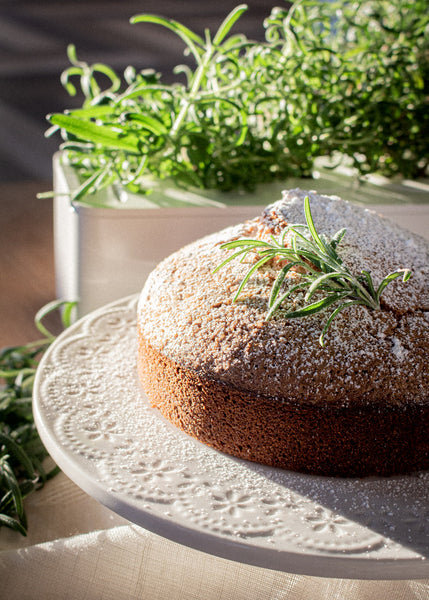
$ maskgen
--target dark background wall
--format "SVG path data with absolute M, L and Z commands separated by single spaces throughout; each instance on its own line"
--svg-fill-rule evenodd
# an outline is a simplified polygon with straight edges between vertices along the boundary
M 121 71 L 129 64 L 139 68 L 154 68 L 168 75 L 172 65 L 182 62 L 184 45 L 174 34 L 159 27 L 147 25 L 129 25 L 129 18 L 136 14 L 148 12 L 174 18 L 200 33 L 207 27 L 214 31 L 229 11 L 239 4 L 239 0 L 143 0 L 139 1 L 125 0 L 0 0 L 0 182 L 49 179 L 51 175 L 51 158 L 59 143 L 58 138 L 49 140 L 43 136 L 47 126 L 44 115 L 80 104 L 80 99 L 72 100 L 60 85 L 60 74 L 69 65 L 65 50 L 68 44 L 75 43 L 80 58 L 88 63 L 103 62 Z M 274 5 L 285 6 L 284 0 L 248 0 L 249 9 L 235 27 L 234 31 L 240 31 L 252 38 L 261 39 L 263 35 L 263 21 Z

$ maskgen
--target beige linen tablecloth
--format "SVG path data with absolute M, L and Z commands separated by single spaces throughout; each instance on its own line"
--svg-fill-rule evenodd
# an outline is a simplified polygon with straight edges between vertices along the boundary
M 40 490 L 29 497 L 27 504 L 30 529 L 29 537 L 25 538 L 3 528 L 0 533 L 0 598 L 13 600 L 234 600 L 429 600 L 429 580 L 411 581 L 362 581 L 301 576 L 258 568 L 214 557 L 166 540 L 126 521 L 101 505 L 82 491 L 62 473 Z
M 126 521 L 101 505 L 81 490 L 62 473 L 41 490 L 31 495 L 26 504 L 29 521 L 29 536 L 25 538 L 4 528 L 0 528 L 0 599 L 21 600 L 246 600 L 429 600 L 429 580 L 409 581 L 367 581 L 301 576 L 254 567 L 214 557 L 166 540 Z M 429 237 L 429 205 L 396 205 L 380 208 L 388 216 L 417 233 Z

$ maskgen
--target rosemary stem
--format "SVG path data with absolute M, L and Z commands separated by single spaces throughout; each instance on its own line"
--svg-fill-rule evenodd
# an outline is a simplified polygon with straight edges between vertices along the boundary
M 380 308 L 380 303 L 370 295 L 360 283 L 356 280 L 355 281 L 356 292 L 359 297 L 363 299 L 366 305 L 375 310 L 379 310 Z
M 204 76 L 211 61 L 215 50 L 214 46 L 211 43 L 205 54 L 203 60 L 196 70 L 190 90 L 189 94 L 183 103 L 178 115 L 173 124 L 170 132 L 173 137 L 176 135 L 182 124 L 190 107 L 196 99 L 199 90 Z

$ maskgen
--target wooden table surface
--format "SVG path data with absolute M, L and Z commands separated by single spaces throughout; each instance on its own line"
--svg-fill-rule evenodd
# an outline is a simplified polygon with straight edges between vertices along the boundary
M 52 210 L 52 199 L 37 199 L 37 193 L 51 190 L 52 182 L 39 182 L 11 183 L 0 185 L 0 334 L 0 347 L 22 344 L 39 339 L 41 335 L 34 325 L 34 314 L 48 302 L 55 299 Z

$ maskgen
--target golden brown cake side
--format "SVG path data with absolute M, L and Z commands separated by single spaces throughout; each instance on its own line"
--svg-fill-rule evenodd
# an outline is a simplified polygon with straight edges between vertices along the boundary
M 429 468 L 429 412 L 427 359 L 429 344 L 428 246 L 424 241 L 386 223 L 374 214 L 331 198 L 312 195 L 315 220 L 326 220 L 320 229 L 333 231 L 339 221 L 348 228 L 344 251 L 349 262 L 372 270 L 376 278 L 398 267 L 412 267 L 414 276 L 405 289 L 395 285 L 386 294 L 383 311 L 373 311 L 358 305 L 341 314 L 332 325 L 325 349 L 317 343 L 324 315 L 291 321 L 278 317 L 265 322 L 268 283 L 273 276 L 269 269 L 255 276 L 252 285 L 238 302 L 232 303 L 233 294 L 246 271 L 239 263 L 229 263 L 229 267 L 213 276 L 213 269 L 224 257 L 219 243 L 258 228 L 262 231 L 281 229 L 285 222 L 304 222 L 299 213 L 303 193 L 298 190 L 289 193 L 285 201 L 268 208 L 260 219 L 224 231 L 194 243 L 165 260 L 150 277 L 142 293 L 139 305 L 139 375 L 150 401 L 174 424 L 201 441 L 230 454 L 269 465 L 318 474 L 352 476 L 398 473 Z
M 203 377 L 181 367 L 141 340 L 139 347 L 139 372 L 142 384 L 153 405 L 172 423 L 183 431 L 215 449 L 237 457 L 271 466 L 312 474 L 336 476 L 391 475 L 429 468 L 429 446 L 428 439 L 429 405 L 409 405 L 405 408 L 377 404 L 347 407 L 307 404 L 290 399 L 281 401 L 277 398 L 255 395 Z

